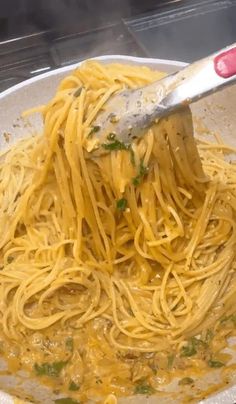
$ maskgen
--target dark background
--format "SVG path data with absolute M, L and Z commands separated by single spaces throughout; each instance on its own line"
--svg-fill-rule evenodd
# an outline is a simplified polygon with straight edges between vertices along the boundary
M 186 61 L 190 62 L 235 41 L 236 41 L 236 0 L 0 0 L 0 91 L 20 81 L 46 71 L 76 62 L 86 58 L 106 54 L 126 54 L 138 56 L 145 56 Z

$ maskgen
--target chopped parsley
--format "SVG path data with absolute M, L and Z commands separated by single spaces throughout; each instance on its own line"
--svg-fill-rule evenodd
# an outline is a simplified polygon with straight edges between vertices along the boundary
M 188 377 L 184 377 L 184 378 L 180 380 L 178 384 L 181 385 L 186 385 L 193 384 L 194 382 L 194 380 L 192 378 Z
M 133 181 L 133 185 L 137 186 L 140 185 L 141 182 L 143 178 L 148 172 L 148 167 L 144 166 L 143 161 L 143 159 L 140 163 L 138 175 L 137 176 L 133 178 L 132 183 Z
M 209 367 L 214 368 L 219 368 L 224 366 L 224 363 L 216 360 L 210 359 L 208 362 Z
M 69 385 L 69 390 L 72 391 L 76 391 L 80 389 L 80 385 L 75 383 L 76 382 L 71 381 Z
M 83 87 L 84 86 L 79 87 L 74 93 L 74 97 L 79 97 L 82 91 Z
M 98 126 L 93 126 L 88 135 L 87 134 L 88 139 L 90 137 L 92 137 L 92 135 L 100 130 L 100 126 L 96 125 Z
M 206 342 L 202 341 L 202 340 L 195 337 L 193 337 L 189 340 L 188 344 L 182 347 L 180 356 L 185 357 L 187 357 L 195 355 L 197 353 L 197 349 L 200 347 L 206 348 L 207 346 Z
M 113 151 L 118 150 L 129 150 L 130 146 L 124 143 L 125 142 L 120 142 L 119 140 L 115 139 L 113 142 L 109 143 L 103 143 L 102 146 L 105 150 Z
M 58 404 L 79 404 L 79 402 L 71 398 L 67 397 L 68 398 L 60 398 L 55 400 L 55 403 Z
M 121 140 L 118 140 L 115 133 L 109 133 L 107 137 L 107 139 L 109 143 L 103 143 L 102 146 L 105 150 L 115 151 L 116 150 L 129 150 L 131 149 L 131 145 L 120 141 Z
M 65 344 L 67 349 L 72 352 L 73 352 L 74 346 L 73 338 L 72 337 L 68 337 L 66 340 Z
M 42 376 L 57 377 L 61 374 L 60 373 L 64 366 L 66 366 L 67 362 L 63 361 L 59 361 L 59 362 L 48 363 L 44 363 L 40 365 L 36 363 L 34 365 L 34 369 L 36 373 L 37 376 Z
M 105 150 L 115 151 L 120 150 L 125 150 L 130 151 L 130 161 L 133 166 L 135 166 L 135 155 L 131 144 L 127 144 L 118 140 L 115 133 L 110 133 L 107 135 L 107 139 L 109 143 L 103 143 L 102 146 Z
M 116 206 L 119 211 L 125 211 L 125 210 L 127 206 L 127 199 L 123 198 L 122 198 L 118 200 L 116 204 Z
M 196 347 L 191 343 L 189 343 L 189 344 L 183 347 L 182 347 L 181 351 L 181 355 L 179 356 L 186 357 L 187 357 L 195 355 L 197 352 Z
M 150 395 L 155 393 L 155 389 L 151 386 L 145 382 L 141 383 L 140 383 L 136 385 L 134 392 L 134 394 L 141 394 Z

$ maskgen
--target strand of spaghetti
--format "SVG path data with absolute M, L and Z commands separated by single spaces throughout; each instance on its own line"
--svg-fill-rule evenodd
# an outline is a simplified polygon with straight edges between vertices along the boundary
M 167 302 L 166 295 L 166 286 L 168 278 L 172 270 L 173 266 L 173 264 L 170 264 L 169 268 L 165 271 L 165 273 L 163 277 L 162 283 L 160 291 L 160 307 L 161 307 L 165 317 L 169 323 L 173 328 L 175 328 L 177 324 L 173 314 L 172 314 Z
M 78 149 L 80 160 L 80 162 L 84 176 L 85 181 L 87 186 L 88 192 L 90 196 L 91 203 L 93 207 L 95 217 L 97 225 L 104 243 L 106 254 L 104 251 L 103 253 L 104 257 L 107 257 L 109 270 L 112 271 L 111 254 L 109 242 L 103 227 L 100 217 L 95 197 L 91 182 L 84 157 L 81 142 L 79 145 L 79 137 L 78 140 L 78 144 L 79 148 Z M 77 124 L 77 130 L 78 132 L 82 130 L 82 120 L 83 116 L 79 113 Z M 83 107 L 83 99 L 81 96 L 80 100 L 79 111 L 82 111 Z M 101 248 L 102 250 L 103 252 L 103 248 Z
M 146 352 L 151 352 L 149 351 L 156 352 L 161 351 L 169 348 L 169 344 L 168 343 L 163 337 L 160 339 L 159 338 L 155 344 L 151 340 L 150 346 L 144 347 L 146 346 L 136 346 L 127 344 L 127 345 L 122 344 L 117 341 L 114 336 L 114 333 L 117 332 L 116 328 L 113 326 L 110 331 L 109 336 L 109 337 L 111 341 L 111 345 L 115 347 L 119 350 L 131 351 Z
M 145 319 L 132 296 L 127 286 L 128 285 L 125 285 L 123 281 L 120 281 L 124 289 L 129 300 L 130 305 L 135 317 L 138 321 L 143 327 L 145 329 L 150 330 L 156 333 L 157 332 L 161 334 L 168 332 L 167 330 L 157 328 L 150 325 Z
M 137 339 L 141 339 L 150 338 L 153 334 L 154 336 L 153 332 L 149 332 L 147 331 L 144 333 L 135 334 L 126 330 L 121 324 L 121 323 L 118 319 L 117 312 L 116 301 L 114 287 L 112 282 L 110 282 L 110 291 L 112 302 L 113 316 L 117 330 L 118 328 L 120 332 L 128 336 L 129 337 Z
M 193 303 L 191 299 L 187 294 L 187 293 L 180 278 L 175 270 L 172 270 L 172 274 L 174 277 L 179 288 L 181 292 L 182 297 L 183 297 L 186 308 L 185 310 L 182 310 L 180 315 L 190 314 L 191 310 L 193 306 Z M 174 308 L 176 303 L 174 301 L 170 306 L 171 310 Z M 175 315 L 177 315 L 176 313 L 175 311 Z
M 232 262 L 232 253 L 227 262 L 221 272 L 220 272 L 213 276 L 207 278 L 207 279 L 204 283 L 200 288 L 199 295 L 197 299 L 197 303 L 199 308 L 199 310 L 194 313 L 191 318 L 191 321 L 183 321 L 178 331 L 173 335 L 180 335 L 183 329 L 189 332 L 194 330 L 203 320 L 213 303 L 217 298 L 217 296 L 223 284 L 228 272 L 230 266 Z M 211 290 L 210 296 L 209 294 L 209 290 Z
M 198 147 L 202 150 L 206 149 L 207 150 L 217 149 L 222 150 L 226 150 L 230 152 L 234 153 L 236 152 L 236 148 L 232 146 L 225 144 L 216 144 L 203 142 L 208 144 L 202 144 Z
M 102 97 L 94 108 L 93 110 L 87 118 L 84 123 L 84 127 L 86 127 L 90 126 L 90 125 L 98 113 L 113 93 L 120 89 L 121 88 L 117 85 L 114 85 L 108 90 L 107 91 Z

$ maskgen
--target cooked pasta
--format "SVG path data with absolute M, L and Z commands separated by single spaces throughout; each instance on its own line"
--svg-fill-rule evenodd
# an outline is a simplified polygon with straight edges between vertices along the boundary
M 235 326 L 234 307 L 236 290 L 235 261 L 236 221 L 236 165 L 225 158 L 226 154 L 235 150 L 218 142 L 210 143 L 202 138 L 194 141 L 190 111 L 185 109 L 154 124 L 141 139 L 129 146 L 117 141 L 113 134 L 100 147 L 103 152 L 99 157 L 90 148 L 97 131 L 92 123 L 111 95 L 122 89 L 139 87 L 162 77 L 161 73 L 142 67 L 113 64 L 105 65 L 89 60 L 62 81 L 54 97 L 48 104 L 37 109 L 43 114 L 44 126 L 42 134 L 20 141 L 3 154 L 0 164 L 0 266 L 0 313 L 2 350 L 13 371 L 22 368 L 27 369 L 46 383 L 50 382 L 59 393 L 65 393 L 75 401 L 108 396 L 106 403 L 116 403 L 116 397 L 135 394 L 154 394 L 163 382 L 168 383 L 177 371 L 196 366 L 206 369 L 226 365 L 221 359 L 222 344 L 218 338 L 229 336 Z

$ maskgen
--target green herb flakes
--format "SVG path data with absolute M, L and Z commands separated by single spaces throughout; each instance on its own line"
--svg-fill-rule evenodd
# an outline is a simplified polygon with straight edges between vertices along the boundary
M 116 206 L 119 211 L 125 211 L 125 210 L 127 206 L 127 199 L 123 198 L 122 198 L 118 200 L 116 204 Z
M 71 381 L 69 385 L 69 390 L 72 391 L 78 391 L 80 389 L 80 385 L 75 383 L 72 381 Z
M 79 404 L 79 402 L 71 398 L 67 397 L 68 398 L 60 398 L 55 400 L 55 403 L 58 404 Z
M 42 376 L 57 377 L 61 374 L 60 373 L 64 366 L 66 366 L 67 362 L 63 361 L 59 361 L 59 362 L 48 363 L 44 363 L 40 365 L 36 363 L 35 362 L 34 369 L 35 371 L 37 376 Z
M 133 178 L 132 181 L 133 185 L 136 186 L 140 185 L 141 181 L 142 180 L 138 177 L 140 176 L 137 176 Z
M 93 136 L 92 135 L 100 130 L 100 126 L 93 126 L 89 133 L 87 137 L 89 138 Z
M 133 180 L 132 181 L 134 186 L 136 186 L 140 185 L 141 182 L 143 178 L 148 172 L 148 167 L 144 166 L 143 162 L 142 160 L 139 167 L 139 171 L 137 176 L 133 178 Z
M 143 165 L 143 161 L 141 161 L 139 171 L 139 176 L 143 177 L 145 175 L 148 173 L 148 167 L 147 167 Z
M 193 384 L 194 382 L 194 380 L 192 378 L 188 377 L 184 377 L 184 378 L 180 380 L 178 384 L 181 385 L 186 385 Z
M 135 167 L 135 158 L 134 149 L 133 151 L 132 147 L 130 147 L 130 160 L 131 164 Z
M 123 142 L 120 142 L 120 141 L 116 139 L 110 143 L 103 143 L 102 146 L 105 150 L 113 151 L 122 150 L 129 150 L 130 146 L 131 145 L 127 145 Z
M 180 356 L 185 357 L 187 357 L 195 355 L 197 352 L 195 345 L 192 341 L 191 339 L 187 345 L 182 347 Z
M 141 394 L 150 395 L 155 393 L 155 389 L 153 387 L 146 383 L 141 383 L 143 384 L 139 383 L 141 384 L 136 385 L 134 392 L 134 394 Z
M 74 97 L 79 97 L 82 91 L 83 87 L 82 86 L 78 88 L 74 93 Z
M 187 357 L 195 355 L 197 352 L 198 348 L 204 348 L 204 349 L 208 347 L 207 343 L 204 341 L 195 337 L 192 337 L 189 341 L 187 345 L 183 346 L 181 350 L 180 356 L 185 357 Z
M 219 368 L 224 366 L 225 364 L 222 362 L 216 360 L 210 359 L 208 362 L 208 366 L 212 368 Z

